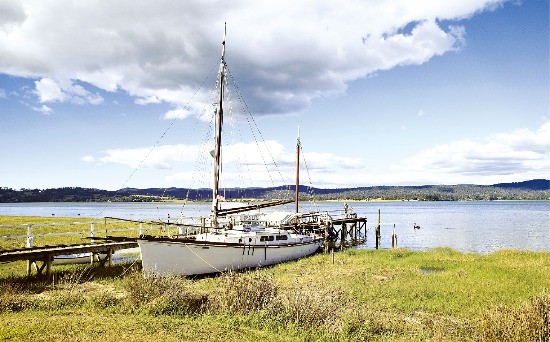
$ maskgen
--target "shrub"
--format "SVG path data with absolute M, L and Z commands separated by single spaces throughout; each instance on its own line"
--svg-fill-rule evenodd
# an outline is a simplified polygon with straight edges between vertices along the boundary
M 342 292 L 335 290 L 317 290 L 309 287 L 299 286 L 296 281 L 293 288 L 290 292 L 283 295 L 281 299 L 284 311 L 283 313 L 289 321 L 301 326 L 308 327 L 313 327 L 333 323 L 340 318 L 344 304 Z
M 207 297 L 203 295 L 193 293 L 191 290 L 191 281 L 187 279 L 173 276 L 144 278 L 141 274 L 136 272 L 124 279 L 124 286 L 128 293 L 128 299 L 131 305 L 137 308 L 143 308 L 149 313 L 154 315 L 167 314 L 177 314 L 184 315 L 201 313 L 207 302 Z
M 274 280 L 272 275 L 264 274 L 257 271 L 255 272 L 239 273 L 231 272 L 224 274 L 220 278 L 218 291 L 212 295 L 210 309 L 230 313 L 246 314 L 271 308 L 277 304 L 276 302 L 278 291 L 278 287 Z

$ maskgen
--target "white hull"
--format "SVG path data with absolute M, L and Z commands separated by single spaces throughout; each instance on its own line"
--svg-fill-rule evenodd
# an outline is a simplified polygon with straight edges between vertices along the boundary
M 304 243 L 273 245 L 254 245 L 218 244 L 195 242 L 159 241 L 138 240 L 141 251 L 143 270 L 145 276 L 158 275 L 195 275 L 222 272 L 271 265 L 299 258 L 310 255 L 317 251 L 323 243 L 323 239 L 318 239 Z

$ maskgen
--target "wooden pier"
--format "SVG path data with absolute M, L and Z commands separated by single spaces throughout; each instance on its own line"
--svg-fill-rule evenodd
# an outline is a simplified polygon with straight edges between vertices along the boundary
M 324 251 L 327 252 L 330 250 L 338 249 L 342 250 L 347 247 L 359 245 L 365 243 L 367 230 L 367 217 L 358 217 L 357 213 L 347 212 L 342 215 L 319 215 L 315 213 L 300 216 L 296 225 L 283 226 L 282 229 L 294 229 L 302 233 L 313 233 L 325 236 Z
M 342 250 L 347 247 L 364 244 L 366 240 L 367 228 L 367 221 L 366 217 L 358 217 L 357 214 L 349 214 L 344 217 L 331 220 L 327 226 L 326 224 L 325 236 L 326 238 L 324 247 L 325 253 L 336 248 Z
M 83 244 L 71 245 L 63 245 L 36 247 L 17 249 L 4 251 L 0 251 L 0 262 L 22 261 L 27 260 L 27 274 L 31 276 L 33 264 L 38 275 L 43 273 L 45 267 L 45 273 L 50 278 L 52 265 L 55 256 L 76 254 L 83 253 L 90 253 L 90 261 L 93 262 L 95 256 L 99 254 L 106 254 L 107 258 L 100 262 L 103 266 L 104 263 L 112 264 L 112 254 L 118 250 L 139 247 L 136 241 L 127 241 L 123 242 L 107 242 Z M 41 261 L 42 265 L 37 264 Z

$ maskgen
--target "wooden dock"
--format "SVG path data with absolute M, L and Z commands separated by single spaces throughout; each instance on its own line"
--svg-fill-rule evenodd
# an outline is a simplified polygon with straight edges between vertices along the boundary
M 364 244 L 366 240 L 367 228 L 367 218 L 358 216 L 357 213 L 345 213 L 344 215 L 338 216 L 301 215 L 298 225 L 294 227 L 299 231 L 305 233 L 315 233 L 325 236 L 325 241 L 324 248 L 325 252 L 336 249 L 342 250 L 347 247 Z M 291 230 L 294 226 L 283 227 Z
M 367 221 L 366 217 L 359 217 L 355 214 L 350 214 L 345 217 L 332 220 L 330 225 L 327 228 L 326 239 L 324 248 L 326 253 L 330 250 L 335 248 L 338 241 L 338 249 L 342 250 L 347 247 L 359 245 L 365 243 L 367 234 Z
M 31 265 L 34 265 L 36 272 L 41 275 L 45 268 L 48 278 L 51 274 L 52 264 L 55 256 L 76 254 L 83 253 L 90 253 L 90 261 L 93 262 L 95 256 L 99 254 L 106 254 L 108 257 L 101 262 L 102 265 L 107 262 L 110 266 L 112 262 L 112 254 L 118 250 L 138 247 L 138 243 L 134 241 L 124 241 L 120 242 L 107 242 L 69 245 L 63 245 L 36 247 L 32 247 L 17 249 L 0 251 L 0 262 L 22 261 L 27 260 L 27 274 L 31 275 L 32 269 Z M 41 261 L 42 265 L 37 264 Z

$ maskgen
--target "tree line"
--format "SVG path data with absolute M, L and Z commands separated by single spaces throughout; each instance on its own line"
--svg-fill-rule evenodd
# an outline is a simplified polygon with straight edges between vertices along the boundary
M 490 200 L 550 200 L 550 181 L 545 179 L 538 179 L 523 182 L 488 185 L 434 185 L 412 186 L 383 186 L 329 189 L 300 186 L 300 200 L 397 200 L 442 201 Z M 207 201 L 211 199 L 212 189 L 162 188 L 152 188 L 144 189 L 126 188 L 114 191 L 103 190 L 93 188 L 69 187 L 46 189 L 15 189 L 4 187 L 0 189 L 0 203 L 33 202 L 143 202 L 177 200 Z M 246 199 L 264 200 L 286 198 L 294 198 L 295 185 L 287 186 L 260 188 L 234 188 L 222 189 L 220 192 L 227 201 Z

